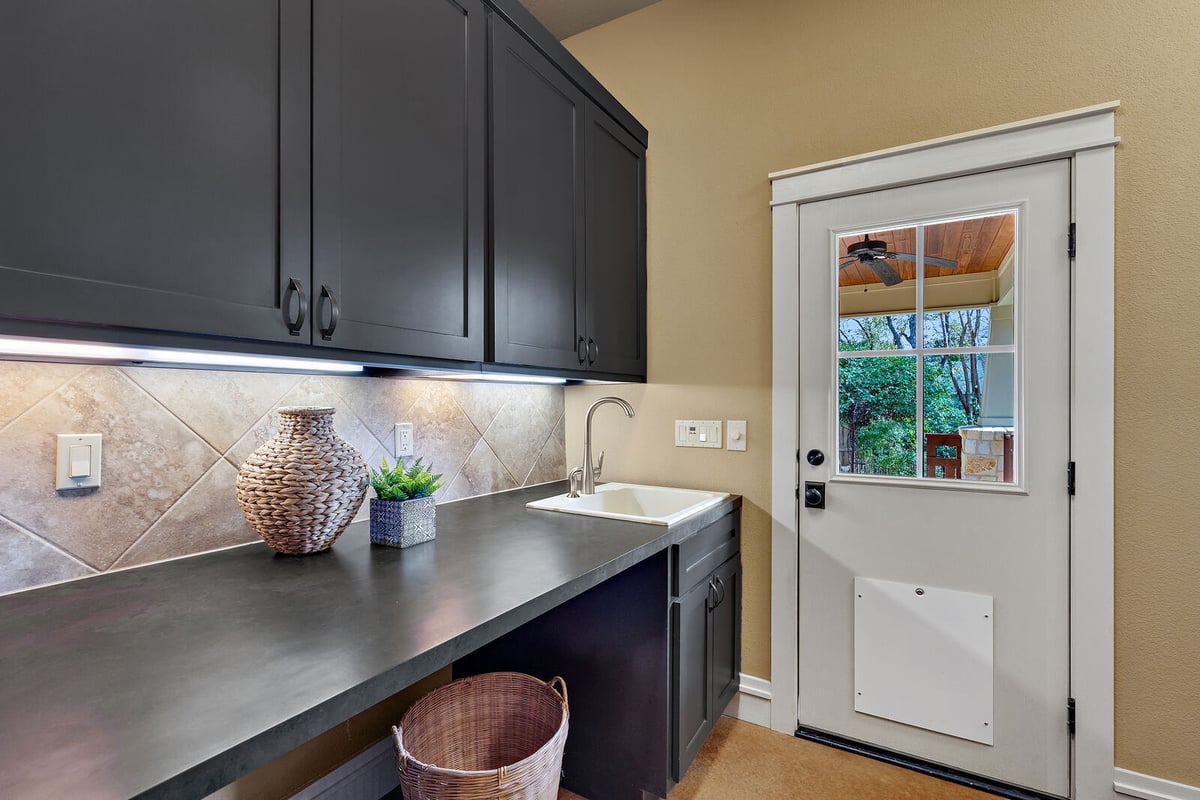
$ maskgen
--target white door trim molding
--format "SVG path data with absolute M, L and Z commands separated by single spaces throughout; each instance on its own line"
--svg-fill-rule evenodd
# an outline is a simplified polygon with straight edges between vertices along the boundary
M 1073 798 L 1113 798 L 1113 685 L 1113 486 L 1115 147 L 1114 123 L 1117 101 L 1016 123 L 772 174 L 773 253 L 772 504 L 771 728 L 793 734 L 797 725 L 797 690 L 798 424 L 799 205 L 807 202 L 1066 157 L 1072 160 L 1072 217 L 1078 232 L 1076 255 L 1072 285 L 1072 343 L 1086 342 L 1088 346 L 1072 348 L 1071 441 L 1079 478 L 1071 507 L 1071 688 L 1079 709 L 1074 748 Z

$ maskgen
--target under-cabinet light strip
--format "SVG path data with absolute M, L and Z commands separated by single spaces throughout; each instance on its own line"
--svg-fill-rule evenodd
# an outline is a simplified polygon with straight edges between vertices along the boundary
M 562 385 L 566 383 L 566 379 L 531 375 L 498 373 L 447 373 L 443 374 L 429 373 L 427 377 L 441 380 L 474 381 L 513 383 Z
M 106 362 L 143 362 L 189 366 L 233 367 L 313 372 L 360 373 L 364 370 L 361 365 L 331 360 L 249 355 L 231 353 L 149 348 L 129 346 L 6 337 L 0 337 L 0 355 Z

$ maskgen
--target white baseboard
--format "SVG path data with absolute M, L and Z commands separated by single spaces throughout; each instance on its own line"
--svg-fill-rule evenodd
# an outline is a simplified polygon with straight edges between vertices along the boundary
M 1118 793 L 1145 800 L 1200 800 L 1200 787 L 1191 786 L 1127 770 L 1116 768 L 1114 772 L 1114 788 Z
M 368 748 L 333 771 L 323 776 L 293 796 L 292 800 L 378 800 L 399 785 L 393 741 L 389 736 Z
M 739 691 L 730 704 L 725 713 L 729 716 L 764 727 L 770 727 L 771 700 L 771 682 L 764 679 L 742 673 L 740 677 Z

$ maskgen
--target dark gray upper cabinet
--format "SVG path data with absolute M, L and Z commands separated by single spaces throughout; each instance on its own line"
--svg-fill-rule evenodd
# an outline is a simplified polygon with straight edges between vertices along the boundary
M 492 19 L 493 302 L 494 361 L 528 366 L 592 371 L 636 377 L 645 375 L 645 148 L 570 82 L 554 64 L 500 19 Z
M 484 292 L 486 213 L 486 10 L 479 0 L 315 0 L 313 11 L 313 230 L 314 342 L 319 345 L 366 351 L 479 361 L 485 357 Z
M 301 311 L 301 291 L 309 293 L 309 4 L 301 0 L 186 0 L 132 4 L 123 0 L 6 0 L 0 7 L 0 159 L 0 316 L 271 340 L 308 342 L 308 328 L 290 337 L 281 306 L 287 293 L 293 323 Z M 294 292 L 286 292 L 292 277 L 299 281 Z
M 494 16 L 491 24 L 493 215 L 493 307 L 494 361 L 554 368 L 579 368 L 585 364 L 584 281 L 584 96 L 549 60 L 506 24 Z
M 589 368 L 602 372 L 644 376 L 646 368 L 645 149 L 607 114 L 593 105 L 589 105 L 587 115 L 586 161 L 586 353 Z

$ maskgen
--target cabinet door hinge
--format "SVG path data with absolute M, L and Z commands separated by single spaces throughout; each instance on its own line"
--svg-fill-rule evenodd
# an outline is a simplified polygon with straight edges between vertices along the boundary
M 1076 223 L 1070 222 L 1068 230 L 1068 256 L 1073 259 L 1076 255 Z
M 1067 701 L 1067 725 L 1069 734 L 1074 735 L 1076 731 L 1076 699 L 1070 696 Z
M 798 485 L 795 489 L 795 497 L 798 501 L 800 498 L 800 488 Z
M 1076 463 L 1073 461 L 1069 461 L 1067 467 L 1067 491 L 1069 496 L 1074 496 L 1076 493 Z

